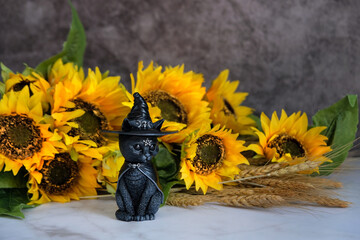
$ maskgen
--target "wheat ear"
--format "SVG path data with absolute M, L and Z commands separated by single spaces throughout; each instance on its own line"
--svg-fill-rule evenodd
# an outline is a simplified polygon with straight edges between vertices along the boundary
M 263 208 L 275 206 L 284 205 L 286 204 L 286 202 L 281 196 L 269 194 L 258 194 L 260 195 L 240 196 L 229 196 L 217 199 L 219 200 L 217 201 L 225 205 L 231 206 L 248 208 L 251 207 L 261 207 Z
M 168 198 L 166 204 L 172 206 L 186 207 L 191 206 L 195 206 L 202 205 L 206 199 L 206 196 L 200 195 L 193 195 L 182 193 L 171 193 Z
M 271 164 L 263 166 L 257 167 L 249 165 L 239 165 L 239 167 L 241 171 L 235 178 L 236 179 L 253 176 L 263 175 L 268 173 L 279 169 L 283 167 L 285 165 L 278 163 L 273 163 L 275 164 Z
M 336 198 L 332 198 L 323 196 L 304 196 L 302 200 L 316 203 L 322 206 L 331 207 L 338 207 L 345 208 L 349 206 L 350 202 L 344 201 Z
M 263 175 L 250 176 L 248 177 L 240 178 L 233 180 L 226 181 L 220 182 L 222 184 L 227 183 L 238 182 L 242 181 L 249 180 L 266 177 L 280 177 L 301 172 L 301 171 L 312 170 L 319 166 L 320 162 L 312 161 L 307 161 L 303 162 L 296 165 L 284 167 L 274 171 L 268 173 Z
M 298 191 L 306 191 L 313 190 L 316 188 L 310 183 L 298 181 L 290 180 L 275 178 L 261 178 L 259 179 L 255 179 L 251 182 L 254 182 L 261 185 L 277 188 L 288 189 L 295 189 Z
M 269 194 L 273 194 L 278 195 L 282 197 L 287 201 L 290 203 L 294 203 L 305 202 L 315 203 L 322 206 L 333 207 L 339 207 L 344 208 L 349 206 L 350 202 L 344 201 L 336 198 L 332 198 L 327 196 L 321 196 L 319 192 L 300 192 L 293 190 L 274 188 L 268 187 L 270 188 L 267 188 L 259 189 L 259 193 Z

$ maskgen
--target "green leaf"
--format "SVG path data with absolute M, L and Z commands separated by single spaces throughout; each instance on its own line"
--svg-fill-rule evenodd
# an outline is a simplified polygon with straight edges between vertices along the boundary
M 110 72 L 108 69 L 107 71 L 102 74 L 102 79 L 103 79 L 107 78 Z
M 11 70 L 2 63 L 0 61 L 1 72 L 2 82 L 5 83 L 9 78 L 9 74 L 14 72 L 11 71 Z
M 164 194 L 164 201 L 161 205 L 161 207 L 165 205 L 166 205 L 166 201 L 169 195 L 171 189 L 174 185 L 179 184 L 184 184 L 184 182 L 182 181 L 177 180 L 168 182 L 163 186 L 162 185 L 162 190 Z
M 33 72 L 36 70 L 30 67 L 26 64 L 24 64 L 25 66 L 25 68 L 23 72 L 22 73 L 23 75 L 28 76 Z
M 106 188 L 107 192 L 111 194 L 115 194 L 116 193 L 116 189 L 108 183 L 106 183 Z
M 27 189 L 25 188 L 11 188 L 9 189 L 0 189 L 0 215 L 6 215 L 20 218 L 24 218 L 24 214 L 22 213 L 22 209 L 35 207 L 32 205 L 27 205 L 28 201 L 29 202 L 27 194 Z
M 27 171 L 23 168 L 21 168 L 16 176 L 13 175 L 12 171 L 8 172 L 1 171 L 0 174 L 0 188 L 26 188 L 27 178 L 28 180 Z
M 63 51 L 67 52 L 63 58 L 64 62 L 73 62 L 79 66 L 83 66 L 83 58 L 86 46 L 86 36 L 85 31 L 83 25 L 80 20 L 78 14 L 76 10 L 72 4 L 70 0 L 69 3 L 72 13 L 72 22 L 70 30 L 68 35 L 67 40 L 64 44 Z
M 76 10 L 70 0 L 69 3 L 72 13 L 72 21 L 69 33 L 68 34 L 67 39 L 63 46 L 63 50 L 59 53 L 40 63 L 36 68 L 37 71 L 41 73 L 45 77 L 47 77 L 48 72 L 52 65 L 61 57 L 64 63 L 68 62 L 72 62 L 81 67 L 83 63 L 83 58 L 86 46 L 86 37 L 84 28 L 80 20 Z
M 6 88 L 5 84 L 6 83 L 0 82 L 0 101 L 5 93 Z
M 176 163 L 175 156 L 170 153 L 166 148 L 161 145 L 159 145 L 159 151 L 157 155 L 156 155 L 154 159 L 156 168 L 160 179 L 169 179 L 176 175 L 177 173 L 177 167 Z
M 161 187 L 164 194 L 164 202 L 166 202 L 166 200 L 170 191 L 171 187 L 180 182 L 178 179 L 178 164 L 176 158 L 176 156 L 170 153 L 167 148 L 160 144 L 159 147 L 159 151 L 157 155 L 153 158 L 153 163 L 157 170 Z
M 351 148 L 356 135 L 358 122 L 359 122 L 359 112 L 357 95 L 347 95 L 347 96 L 331 106 L 325 109 L 319 111 L 312 117 L 313 125 L 316 126 L 325 126 L 327 127 L 322 134 L 328 137 L 328 141 L 327 144 L 332 147 L 334 153 L 333 158 L 329 157 L 334 161 L 331 163 L 325 163 L 320 166 L 320 175 L 328 175 L 346 159 L 348 152 Z
M 262 131 L 262 129 L 261 122 L 259 117 L 253 114 L 250 114 L 249 117 L 255 121 L 256 126 L 255 126 L 258 130 Z
M 79 153 L 74 149 L 76 148 L 71 148 L 70 152 L 70 156 L 73 161 L 78 161 L 79 155 Z
M 14 72 L 11 71 L 11 70 L 2 63 L 0 62 L 1 73 L 2 81 L 0 81 L 0 99 L 2 99 L 2 98 L 5 93 L 6 88 L 5 83 L 9 78 L 9 74 Z

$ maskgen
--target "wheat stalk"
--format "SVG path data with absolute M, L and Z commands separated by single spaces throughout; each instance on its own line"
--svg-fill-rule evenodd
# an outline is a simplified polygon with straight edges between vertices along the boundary
M 319 205 L 329 207 L 338 207 L 345 208 L 349 206 L 350 202 L 345 201 L 335 198 L 331 198 L 323 196 L 304 196 L 302 199 L 302 200 L 319 204 Z
M 322 206 L 333 207 L 339 207 L 343 208 L 348 207 L 349 203 L 351 202 L 344 201 L 336 198 L 332 198 L 327 196 L 321 196 L 322 192 L 320 191 L 304 192 L 299 192 L 295 190 L 282 189 L 278 188 L 272 188 L 268 187 L 270 188 L 264 188 L 258 193 L 263 193 L 279 195 L 280 196 L 290 203 L 294 203 L 305 202 L 315 203 Z
M 314 161 L 309 161 L 309 160 L 292 166 L 290 166 L 276 170 L 268 174 L 267 173 L 268 177 L 279 177 L 292 174 L 295 174 L 302 171 L 312 170 L 319 166 L 322 163 Z
M 229 206 L 242 207 L 248 208 L 249 207 L 260 207 L 264 208 L 274 206 L 284 205 L 287 203 L 286 202 L 281 196 L 269 194 L 259 194 L 261 195 L 240 196 L 235 196 L 223 197 L 218 199 L 218 202 Z
M 241 171 L 238 175 L 235 176 L 235 179 L 245 178 L 246 177 L 255 176 L 264 175 L 268 173 L 279 169 L 283 167 L 284 165 L 285 164 L 275 163 L 273 164 L 271 164 L 263 166 L 258 167 L 249 165 L 239 165 L 239 167 Z
M 298 181 L 289 180 L 277 178 L 261 178 L 259 179 L 255 179 L 251 182 L 254 182 L 261 185 L 277 188 L 288 189 L 295 189 L 299 191 L 306 191 L 313 190 L 316 188 L 310 183 L 309 183 Z
M 291 166 L 284 167 L 270 172 L 266 174 L 262 175 L 256 175 L 247 177 L 239 178 L 232 180 L 220 182 L 219 184 L 238 182 L 246 180 L 250 180 L 259 178 L 268 177 L 280 177 L 292 174 L 295 174 L 302 171 L 312 170 L 319 166 L 320 162 L 312 161 L 307 160 L 307 161 Z
M 192 195 L 184 193 L 171 193 L 168 198 L 166 204 L 172 206 L 178 206 L 182 207 L 195 206 L 202 205 L 206 199 L 206 196 L 198 195 Z
M 315 187 L 317 189 L 336 189 L 344 187 L 342 186 L 344 185 L 340 182 L 335 181 L 330 179 L 318 177 L 311 177 L 307 175 L 301 174 L 294 174 L 294 175 L 283 177 L 281 179 L 299 182 L 308 183 Z
M 340 182 L 334 181 L 329 179 L 321 178 L 315 177 L 317 178 L 311 178 L 311 181 L 313 185 L 320 188 L 324 188 L 335 189 L 342 188 L 343 186 L 344 185 Z
M 347 207 L 351 203 L 335 198 L 328 197 L 328 193 L 309 185 L 304 184 L 305 188 L 299 189 L 294 185 L 288 184 L 286 179 L 282 189 L 275 184 L 274 187 L 268 186 L 261 188 L 242 188 L 238 186 L 225 186 L 223 190 L 219 191 L 210 189 L 206 195 L 189 192 L 171 192 L 166 204 L 173 206 L 179 206 L 184 207 L 201 205 L 207 202 L 218 202 L 218 203 L 230 206 L 246 208 L 251 207 L 263 207 L 263 208 L 275 206 L 284 206 L 294 204 L 300 204 L 305 202 L 318 204 L 318 205 L 330 207 Z M 263 181 L 269 180 L 270 185 L 273 185 L 276 181 L 282 179 L 260 179 Z
M 207 194 L 214 196 L 221 197 L 239 195 L 252 195 L 257 193 L 252 189 L 250 188 L 240 188 L 236 186 L 226 186 L 223 190 L 219 191 L 218 190 L 210 189 L 208 190 Z

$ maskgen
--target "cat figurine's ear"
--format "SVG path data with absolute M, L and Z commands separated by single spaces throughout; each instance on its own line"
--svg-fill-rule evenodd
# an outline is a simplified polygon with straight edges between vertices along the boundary
M 163 123 L 164 123 L 165 119 L 162 119 L 158 121 L 154 123 L 153 122 L 153 127 L 158 130 L 160 131 Z

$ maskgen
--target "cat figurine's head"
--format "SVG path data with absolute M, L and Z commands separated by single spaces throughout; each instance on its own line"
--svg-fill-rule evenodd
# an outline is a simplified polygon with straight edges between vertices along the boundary
M 119 140 L 119 144 L 121 152 L 127 162 L 136 163 L 144 163 L 150 161 L 158 153 L 159 149 L 158 144 L 157 137 L 143 136 L 121 136 Z
M 157 142 L 157 137 L 163 136 L 169 134 L 176 133 L 174 132 L 164 132 L 160 130 L 164 121 L 163 119 L 153 123 L 150 117 L 147 104 L 143 97 L 138 93 L 134 93 L 134 105 L 130 112 L 124 120 L 122 126 L 122 131 L 118 132 L 119 136 L 119 144 L 122 154 L 127 162 L 140 163 L 150 161 L 152 157 L 156 155 L 159 150 Z

